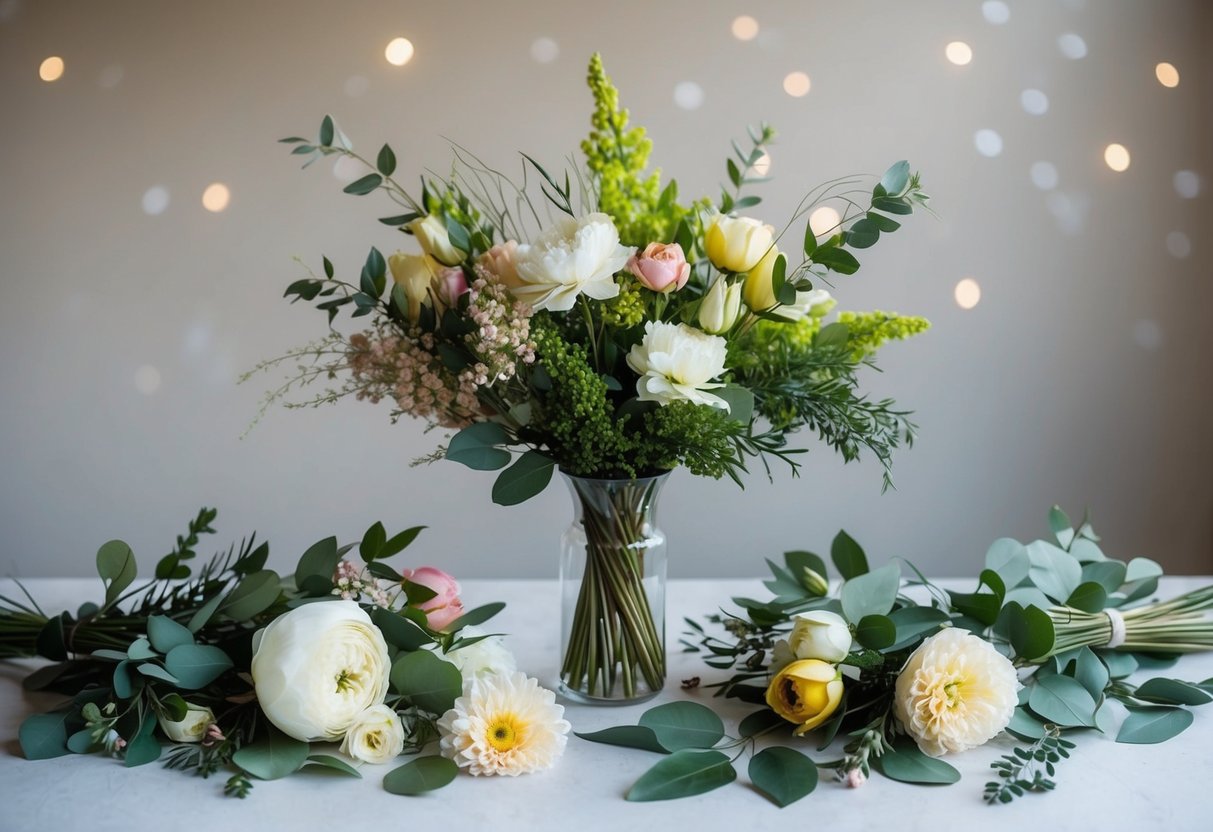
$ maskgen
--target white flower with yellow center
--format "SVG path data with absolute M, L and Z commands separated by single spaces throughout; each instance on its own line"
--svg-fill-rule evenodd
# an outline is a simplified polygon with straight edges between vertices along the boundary
M 681 400 L 728 410 L 728 404 L 724 399 L 704 391 L 724 386 L 711 380 L 724 373 L 727 354 L 727 342 L 723 338 L 708 334 L 688 325 L 651 321 L 646 324 L 645 335 L 641 343 L 633 346 L 627 357 L 627 364 L 641 376 L 637 382 L 638 400 L 655 401 L 662 405 Z
M 911 655 L 896 682 L 893 713 L 924 754 L 935 757 L 980 746 L 1001 732 L 1009 723 L 1013 715 L 1020 686 L 1014 666 L 988 642 L 960 628 L 950 627 L 928 639 Z
M 340 748 L 341 752 L 357 761 L 375 764 L 386 763 L 402 752 L 405 739 L 405 731 L 400 718 L 393 708 L 386 705 L 375 705 L 362 712 L 348 730 Z
M 619 233 L 610 217 L 602 213 L 593 213 L 580 218 L 563 217 L 551 228 L 545 231 L 531 244 L 518 246 L 513 258 L 520 285 L 511 288 L 511 294 L 536 310 L 569 311 L 581 293 L 598 300 L 605 300 L 616 296 L 619 290 L 613 275 L 622 270 L 633 252 L 620 244 Z
M 270 721 L 286 735 L 303 741 L 340 740 L 362 712 L 383 702 L 388 689 L 390 664 L 386 642 L 365 611 L 353 600 L 309 603 L 281 615 L 254 636 L 251 669 L 258 703 Z
M 473 677 L 465 681 L 463 694 L 439 720 L 441 753 L 473 775 L 516 775 L 549 769 L 563 753 L 571 726 L 563 717 L 564 707 L 555 704 L 555 694 L 538 686 L 538 681 L 520 672 Z

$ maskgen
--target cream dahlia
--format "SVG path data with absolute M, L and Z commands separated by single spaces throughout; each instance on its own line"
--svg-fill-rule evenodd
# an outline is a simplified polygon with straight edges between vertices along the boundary
M 550 768 L 563 752 L 571 726 L 563 717 L 564 707 L 555 704 L 555 694 L 538 686 L 538 681 L 520 672 L 473 677 L 465 681 L 463 694 L 439 720 L 441 753 L 474 775 L 503 775 L 514 776 Z
M 924 753 L 935 757 L 980 746 L 1001 732 L 1012 719 L 1020 686 L 1013 664 L 988 642 L 960 628 L 950 627 L 929 638 L 911 655 L 895 683 L 894 712 L 898 720 Z

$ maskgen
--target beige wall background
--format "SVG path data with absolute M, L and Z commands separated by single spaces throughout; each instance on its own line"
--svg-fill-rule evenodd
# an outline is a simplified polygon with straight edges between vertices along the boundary
M 905 555 L 933 574 L 972 575 L 993 538 L 1044 536 L 1049 505 L 1090 511 L 1112 556 L 1151 555 L 1175 572 L 1213 572 L 1211 245 L 1213 14 L 1205 2 L 1098 0 L 871 2 L 417 2 L 0 0 L 0 530 L 0 573 L 18 576 L 91 574 L 96 546 L 114 536 L 130 541 L 148 572 L 200 504 L 219 507 L 217 545 L 255 530 L 272 540 L 271 564 L 287 570 L 305 546 L 330 533 L 351 541 L 376 519 L 393 529 L 429 524 L 410 554 L 463 576 L 554 576 L 559 532 L 571 516 L 568 496 L 557 484 L 535 501 L 507 510 L 490 503 L 491 476 L 450 464 L 408 467 L 442 438 L 416 423 L 389 424 L 387 408 L 352 402 L 306 413 L 274 410 L 242 440 L 270 378 L 236 387 L 238 373 L 320 333 L 321 315 L 281 301 L 283 287 L 300 274 L 292 256 L 356 266 L 370 245 L 392 249 L 395 232 L 375 222 L 385 205 L 339 193 L 347 172 L 322 163 L 302 173 L 276 138 L 312 134 L 327 111 L 365 153 L 390 139 L 406 173 L 447 165 L 446 136 L 511 169 L 520 150 L 557 163 L 587 131 L 590 99 L 582 80 L 589 53 L 600 49 L 634 119 L 651 130 L 657 163 L 690 195 L 717 190 L 730 138 L 763 119 L 780 129 L 762 215 L 781 222 L 811 184 L 907 158 L 923 173 L 940 219 L 917 217 L 863 257 L 864 269 L 835 286 L 842 307 L 924 314 L 935 323 L 929 336 L 888 349 L 870 388 L 917 410 L 922 439 L 895 467 L 898 490 L 881 496 L 878 465 L 848 465 L 816 446 L 800 478 L 751 476 L 745 490 L 676 473 L 662 503 L 676 576 L 755 575 L 765 557 L 789 548 L 824 549 L 843 526 L 878 560 Z M 389 65 L 383 48 L 400 35 L 416 46 L 407 66 Z M 200 196 L 215 181 L 231 190 L 225 211 L 205 211 Z M 961 310 L 953 289 L 965 277 L 981 285 L 979 305 Z M 1112 141 L 1129 148 L 1131 167 L 1117 174 L 1102 159 Z M 788 96 L 782 79 L 799 70 L 812 79 L 807 96 Z M 950 64 L 944 46 L 959 39 L 972 47 L 971 64 Z M 760 31 L 747 42 L 730 33 L 737 15 L 753 16 Z M 62 78 L 40 81 L 39 66 L 50 55 L 64 58 Z M 1161 60 L 1178 67 L 1180 85 L 1167 89 L 1154 76 Z M 1047 111 L 1025 110 L 1024 90 L 1044 93 Z

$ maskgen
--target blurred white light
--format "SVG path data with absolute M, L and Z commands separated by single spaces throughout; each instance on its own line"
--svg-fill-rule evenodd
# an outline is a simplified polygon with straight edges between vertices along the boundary
M 1104 151 L 1104 158 L 1105 162 L 1110 169 L 1116 172 L 1122 172 L 1128 169 L 1130 165 L 1130 155 L 1128 149 L 1124 146 L 1118 143 L 1112 143 L 1107 146 Z
M 754 173 L 761 177 L 767 176 L 771 168 L 772 160 L 768 152 L 764 151 L 752 167 Z
M 973 55 L 971 47 L 966 43 L 962 41 L 954 41 L 947 44 L 945 48 L 945 55 L 948 61 L 959 66 L 967 65 L 971 62 Z
M 65 67 L 64 61 L 61 57 L 55 56 L 51 56 L 42 61 L 39 68 L 39 76 L 43 81 L 50 82 L 56 81 L 63 75 Z
M 203 206 L 209 211 L 217 213 L 225 210 L 230 201 L 230 192 L 227 186 L 222 183 L 215 182 L 208 186 L 203 193 L 202 200 Z
M 358 178 L 365 173 L 362 163 L 350 157 L 342 155 L 333 163 L 332 172 L 334 177 L 343 182 L 351 182 Z
M 786 93 L 793 97 L 803 97 L 809 93 L 811 86 L 811 81 L 809 77 L 806 73 L 800 71 L 796 71 L 786 75 L 783 81 L 783 88 Z
M 809 219 L 809 224 L 816 236 L 820 236 L 836 232 L 841 218 L 837 210 L 830 206 L 822 206 L 812 212 Z
M 134 384 L 138 392 L 149 396 L 154 394 L 161 387 L 161 377 L 160 373 L 154 366 L 148 365 L 143 365 L 138 368 L 134 375 Z
M 122 66 L 117 64 L 113 64 L 104 68 L 98 77 L 98 85 L 104 89 L 112 89 L 117 87 L 122 81 L 124 77 L 124 70 Z
M 1135 322 L 1132 329 L 1132 337 L 1139 346 L 1149 351 L 1157 350 L 1162 344 L 1162 331 L 1156 321 L 1148 319 L 1143 319 Z
M 1072 194 L 1055 191 L 1049 193 L 1046 198 L 1046 204 L 1056 221 L 1058 227 L 1064 234 L 1075 235 L 1082 233 L 1090 206 L 1090 199 L 1082 194 Z
M 367 77 L 360 75 L 353 75 L 346 79 L 343 86 L 343 90 L 346 95 L 350 97 L 360 97 L 368 92 L 371 83 Z
M 700 85 L 691 81 L 684 81 L 677 84 L 674 89 L 674 100 L 677 106 L 683 109 L 692 110 L 699 108 L 704 102 L 705 95 L 704 91 Z
M 550 63 L 556 60 L 559 55 L 559 47 L 556 41 L 547 37 L 541 37 L 532 42 L 530 49 L 530 53 L 533 60 L 539 63 L 544 64 Z
M 1039 161 L 1032 164 L 1030 171 L 1030 176 L 1031 180 L 1036 187 L 1042 190 L 1050 190 L 1056 187 L 1059 182 L 1059 175 L 1056 166 L 1049 162 L 1045 161 Z
M 1049 103 L 1047 95 L 1042 91 L 1035 89 L 1026 89 L 1021 94 L 1021 104 L 1026 113 L 1033 115 L 1043 115 L 1049 110 Z
M 166 210 L 170 202 L 170 194 L 166 187 L 160 185 L 156 185 L 148 189 L 144 194 L 141 201 L 143 211 L 149 215 L 160 215 Z
M 1155 69 L 1156 76 L 1160 84 L 1168 88 L 1173 88 L 1178 86 L 1180 79 L 1179 72 L 1175 66 L 1167 62 L 1160 62 Z
M 1000 134 L 991 129 L 980 129 L 974 135 L 974 140 L 976 148 L 981 155 L 992 158 L 1000 155 L 1003 149 L 1003 142 Z
M 1187 170 L 1180 170 L 1174 174 L 1173 181 L 1174 188 L 1179 196 L 1186 199 L 1193 199 L 1199 195 L 1201 184 L 1199 175 L 1195 171 Z
M 388 62 L 396 66 L 403 66 L 409 62 L 414 55 L 415 50 L 411 41 L 403 37 L 398 37 L 389 42 L 385 50 L 385 56 Z
M 1082 37 L 1073 33 L 1068 33 L 1058 37 L 1058 46 L 1062 54 L 1067 58 L 1074 60 L 1078 60 L 1084 58 L 1087 54 L 1087 45 Z
M 1167 252 L 1177 259 L 1182 259 L 1186 258 L 1190 255 L 1192 247 L 1189 237 L 1185 233 L 1178 231 L 1173 231 L 1168 234 L 1165 241 Z
M 981 10 L 984 18 L 991 24 L 1000 25 L 1009 21 L 1010 17 L 1010 9 L 1006 3 L 1001 0 L 986 0 L 982 4 Z
M 759 31 L 759 23 L 752 17 L 745 14 L 734 19 L 731 26 L 731 30 L 734 37 L 742 41 L 749 41 L 756 37 Z
M 972 309 L 980 302 L 981 296 L 981 289 L 977 281 L 971 278 L 964 278 L 957 283 L 954 290 L 954 298 L 959 307 L 966 310 Z

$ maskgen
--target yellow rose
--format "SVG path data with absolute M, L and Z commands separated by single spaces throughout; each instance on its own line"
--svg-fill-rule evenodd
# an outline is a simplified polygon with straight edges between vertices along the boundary
M 711 220 L 705 235 L 705 248 L 710 261 L 720 270 L 741 273 L 750 271 L 771 248 L 774 241 L 774 230 L 772 226 L 764 224 L 755 219 L 746 217 L 733 217 L 717 214 Z
M 446 227 L 440 218 L 432 214 L 412 221 L 405 226 L 416 236 L 424 252 L 431 257 L 446 266 L 460 265 L 467 255 L 452 244 Z
M 794 733 L 801 735 L 821 725 L 833 714 L 842 699 L 844 688 L 841 673 L 836 667 L 826 662 L 814 659 L 794 661 L 778 673 L 769 684 L 766 694 L 766 702 L 780 716 L 787 721 L 800 724 Z
M 420 315 L 420 308 L 423 303 L 432 306 L 431 287 L 436 276 L 442 269 L 441 265 L 434 259 L 426 255 L 415 255 L 398 252 L 389 258 L 388 263 L 393 279 L 404 291 L 408 307 L 407 314 L 410 322 L 416 323 Z

